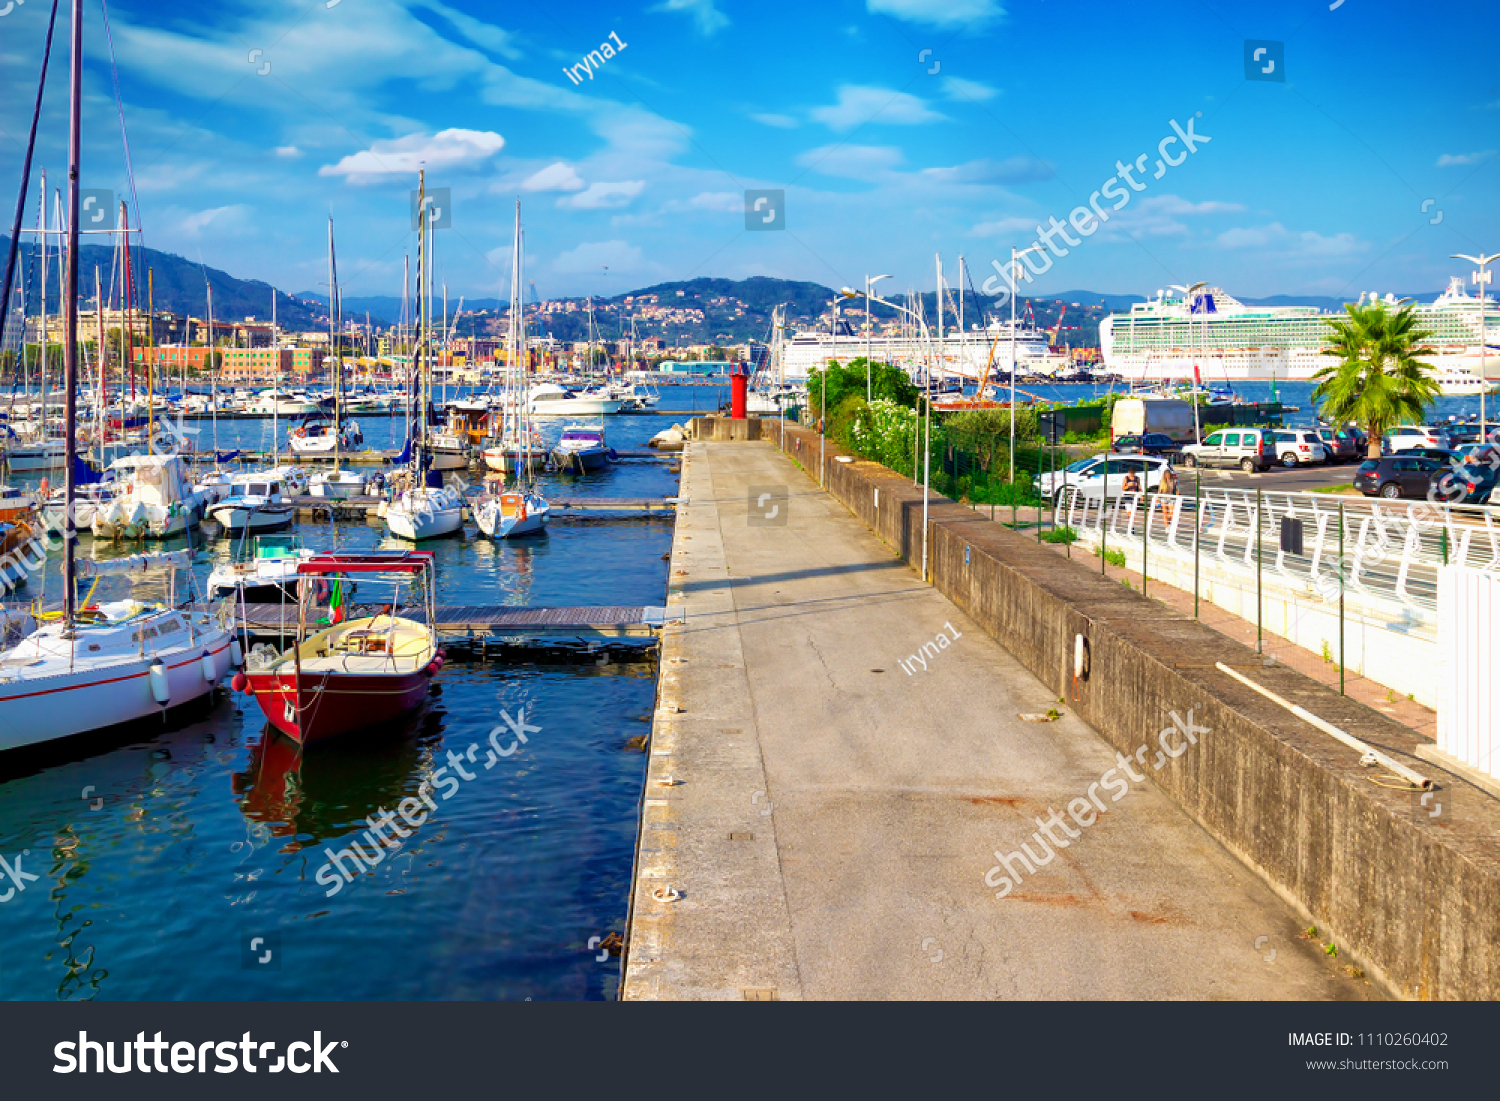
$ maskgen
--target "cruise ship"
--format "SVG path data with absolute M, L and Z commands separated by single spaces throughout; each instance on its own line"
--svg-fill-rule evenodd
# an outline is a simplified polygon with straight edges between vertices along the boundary
M 832 359 L 844 364 L 869 353 L 876 362 L 890 362 L 916 370 L 926 366 L 926 344 L 918 337 L 876 334 L 868 340 L 842 318 L 833 323 L 833 331 L 802 331 L 786 339 L 783 345 L 783 369 L 786 382 L 804 382 L 811 371 L 820 370 Z M 982 380 L 988 367 L 990 375 L 1004 374 L 1009 369 L 1011 332 L 1008 321 L 983 327 L 975 325 L 962 332 L 945 332 L 937 359 L 931 368 L 934 376 L 954 376 L 973 383 Z M 1015 337 L 1018 373 L 1048 375 L 1071 370 L 1068 356 L 1050 350 L 1047 334 L 1023 322 L 1017 322 Z
M 1321 355 L 1332 314 L 1313 307 L 1262 307 L 1243 304 L 1217 287 L 1188 299 L 1163 297 L 1133 305 L 1128 314 L 1114 314 L 1101 321 L 1100 340 L 1105 369 L 1130 381 L 1188 380 L 1196 362 L 1204 383 L 1241 380 L 1306 380 L 1332 360 Z M 1480 299 L 1465 293 L 1462 279 L 1455 277 L 1437 301 L 1416 306 L 1419 327 L 1434 334 L 1422 357 L 1432 365 L 1445 394 L 1479 393 L 1487 384 L 1481 380 Z M 1496 339 L 1497 303 L 1485 300 L 1485 369 L 1490 386 L 1500 375 L 1500 345 Z M 1361 294 L 1359 303 L 1379 299 L 1377 293 Z M 1386 294 L 1384 301 L 1394 304 L 1394 295 Z

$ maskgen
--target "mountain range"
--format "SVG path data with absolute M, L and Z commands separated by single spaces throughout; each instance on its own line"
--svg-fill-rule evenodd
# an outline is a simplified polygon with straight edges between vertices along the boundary
M 633 317 L 637 336 L 666 338 L 669 343 L 742 343 L 748 339 L 769 340 L 772 309 L 785 305 L 787 324 L 804 329 L 827 323 L 829 306 L 839 295 L 831 288 L 812 282 L 757 276 L 741 280 L 705 277 L 653 285 L 622 294 L 592 299 L 595 338 L 613 341 L 628 333 Z M 155 309 L 206 317 L 210 287 L 215 319 L 269 321 L 274 293 L 277 324 L 291 332 L 324 328 L 328 323 L 327 293 L 316 291 L 288 294 L 258 280 L 244 280 L 177 255 L 138 247 L 131 258 L 140 305 L 145 306 L 148 271 Z M 1017 312 L 1023 315 L 1029 309 L 1040 328 L 1060 325 L 1059 338 L 1072 345 L 1096 346 L 1100 319 L 1148 299 L 1140 295 L 1102 293 L 1080 289 L 1017 300 Z M 502 336 L 508 303 L 493 297 L 472 299 L 450 296 L 448 322 L 457 336 Z M 548 299 L 549 311 L 531 319 L 531 327 L 566 341 L 589 339 L 587 298 Z M 114 246 L 84 244 L 80 250 L 80 288 L 83 307 L 92 307 L 96 268 L 109 298 L 117 256 Z M 397 296 L 350 296 L 343 299 L 344 318 L 388 327 L 402 319 L 402 301 Z M 22 243 L 17 266 L 17 294 L 24 285 L 29 313 L 39 303 L 40 259 L 34 244 Z M 1278 295 L 1261 298 L 1241 297 L 1245 304 L 1276 307 L 1299 305 L 1337 311 L 1345 299 L 1323 296 Z M 995 306 L 964 289 L 962 296 L 967 320 L 982 312 L 997 313 Z M 56 259 L 50 259 L 47 300 L 48 313 L 57 313 L 59 300 Z M 924 315 L 934 318 L 935 294 L 918 295 Z M 862 292 L 845 302 L 853 310 L 863 310 Z M 875 304 L 876 317 L 896 317 L 896 311 Z M 1432 302 L 1437 292 L 1409 296 L 1418 301 Z M 0 235 L 0 256 L 9 246 L 9 239 Z M 434 314 L 441 315 L 441 301 L 433 302 Z M 953 290 L 949 297 L 956 305 L 959 291 Z

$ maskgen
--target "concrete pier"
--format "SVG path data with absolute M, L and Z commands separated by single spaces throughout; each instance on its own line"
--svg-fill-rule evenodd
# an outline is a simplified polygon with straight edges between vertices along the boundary
M 1348 973 L 1301 932 L 1301 916 L 1180 809 L 1148 775 L 1081 829 L 1067 810 L 1118 765 L 1116 750 L 1074 715 L 1071 708 L 771 444 L 747 442 L 694 442 L 687 446 L 667 605 L 686 619 L 663 629 L 661 677 L 642 812 L 622 996 L 628 999 L 1127 999 L 1160 998 L 1345 999 L 1384 996 L 1369 980 Z M 1046 860 L 998 899 L 999 861 L 1027 850 Z M 1055 809 L 1069 828 L 1045 851 L 1034 837 Z M 802 462 L 816 475 L 816 451 Z

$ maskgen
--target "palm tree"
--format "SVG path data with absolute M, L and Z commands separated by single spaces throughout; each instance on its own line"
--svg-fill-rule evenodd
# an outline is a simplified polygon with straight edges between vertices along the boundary
M 1395 424 L 1422 421 L 1427 405 L 1440 395 L 1440 385 L 1430 376 L 1431 365 L 1417 357 L 1417 350 L 1434 334 L 1415 328 L 1414 306 L 1404 300 L 1394 310 L 1378 299 L 1365 304 L 1345 304 L 1346 317 L 1327 320 L 1330 331 L 1322 355 L 1338 357 L 1339 362 L 1319 369 L 1312 377 L 1319 382 L 1311 396 L 1331 424 L 1356 423 L 1364 425 L 1368 433 L 1368 458 L 1379 459 L 1382 434 Z

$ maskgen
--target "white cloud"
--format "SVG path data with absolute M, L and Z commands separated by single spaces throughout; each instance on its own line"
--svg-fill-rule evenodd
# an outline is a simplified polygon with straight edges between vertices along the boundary
M 729 18 L 715 7 L 714 0 L 667 0 L 647 10 L 655 12 L 684 12 L 691 16 L 699 32 L 705 35 L 711 35 L 727 26 L 730 22 Z
M 984 83 L 963 78 L 950 76 L 942 78 L 941 85 L 942 94 L 947 98 L 953 100 L 986 101 L 1000 95 L 1000 90 Z
M 1017 232 L 1034 234 L 1037 223 L 1036 219 L 1025 217 L 1007 217 L 998 220 L 976 224 L 969 232 L 969 236 L 1000 236 Z
M 576 273 L 597 272 L 606 267 L 618 271 L 635 271 L 645 267 L 642 251 L 622 240 L 612 240 L 604 242 L 586 242 L 559 255 L 553 263 L 555 271 Z
M 1496 155 L 1496 150 L 1487 150 L 1468 154 L 1442 154 L 1435 164 L 1439 167 L 1476 165 L 1488 160 Z
M 393 175 L 413 175 L 423 166 L 430 170 L 454 168 L 478 163 L 488 159 L 503 147 L 505 141 L 498 133 L 457 129 L 448 129 L 431 136 L 421 133 L 414 133 L 401 138 L 373 142 L 369 149 L 345 157 L 335 165 L 325 165 L 319 169 L 319 176 L 345 176 L 353 184 L 373 183 Z
M 522 181 L 520 185 L 521 189 L 527 191 L 579 191 L 586 185 L 573 167 L 563 162 L 559 161 L 537 171 Z
M 666 213 L 680 213 L 702 211 L 722 213 L 741 213 L 744 208 L 744 195 L 740 192 L 704 192 L 685 200 L 671 200 L 663 205 L 662 211 Z
M 1137 205 L 1137 209 L 1175 215 L 1193 215 L 1238 212 L 1242 212 L 1247 208 L 1237 203 L 1210 200 L 1194 203 L 1179 196 L 1169 195 L 1147 197 Z
M 278 146 L 274 152 L 277 157 L 284 158 L 297 158 L 303 156 L 302 151 L 294 145 Z
M 930 110 L 922 99 L 904 92 L 875 87 L 852 85 L 841 85 L 838 90 L 838 103 L 814 108 L 810 112 L 811 118 L 837 131 L 848 130 L 869 122 L 900 125 L 912 125 L 941 120 L 945 117 Z
M 750 116 L 754 120 L 768 126 L 779 128 L 795 128 L 801 124 L 797 119 L 789 115 L 774 113 L 757 113 Z
M 1216 239 L 1218 245 L 1225 248 L 1263 248 L 1274 249 L 1278 257 L 1321 258 L 1345 256 L 1364 250 L 1367 246 L 1351 234 L 1346 233 L 1328 236 L 1311 231 L 1291 231 L 1276 221 L 1263 226 L 1235 228 L 1219 234 Z
M 867 0 L 867 7 L 871 13 L 888 15 L 898 19 L 945 28 L 959 28 L 974 23 L 976 29 L 1003 17 L 1006 12 L 992 0 Z
M 1017 156 L 1002 160 L 982 159 L 951 167 L 935 167 L 922 170 L 920 174 L 925 181 L 940 184 L 1016 184 L 1051 179 L 1054 174 L 1052 166 L 1046 162 L 1026 156 Z
M 178 227 L 180 231 L 190 234 L 196 234 L 212 223 L 218 223 L 217 228 L 224 228 L 225 224 L 235 222 L 249 212 L 249 207 L 239 204 L 233 204 L 199 212 L 183 218 Z
M 592 184 L 577 194 L 559 200 L 558 206 L 576 209 L 606 209 L 626 206 L 645 188 L 645 181 L 641 180 L 608 182 L 600 181 Z
M 890 146 L 871 146 L 844 144 L 817 147 L 801 154 L 795 159 L 799 165 L 813 169 L 824 175 L 862 179 L 887 172 L 903 161 L 903 155 L 900 149 Z

